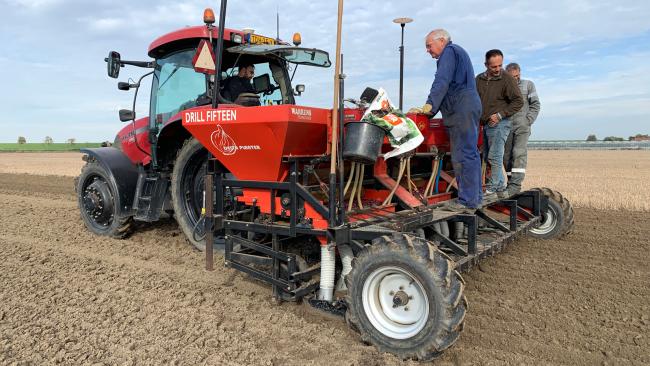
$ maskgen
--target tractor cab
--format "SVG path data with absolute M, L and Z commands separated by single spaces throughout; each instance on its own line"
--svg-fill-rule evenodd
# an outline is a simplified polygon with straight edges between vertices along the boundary
M 134 122 L 120 131 L 115 141 L 134 163 L 165 165 L 164 156 L 157 157 L 158 144 L 171 135 L 181 141 L 190 135 L 180 127 L 181 111 L 195 107 L 211 104 L 215 72 L 204 72 L 195 67 L 196 56 L 202 43 L 212 39 L 212 48 L 217 43 L 218 29 L 213 27 L 195 26 L 175 31 L 158 38 L 149 46 L 148 55 L 154 59 L 150 62 L 121 60 L 119 53 L 112 51 L 107 59 L 109 77 L 117 78 L 121 67 L 127 65 L 154 68 L 134 84 L 120 83 L 120 90 L 139 89 L 142 78 L 152 75 L 149 117 L 136 119 L 134 110 L 121 110 L 120 119 L 125 122 Z M 300 40 L 294 36 L 294 46 L 268 37 L 237 30 L 224 29 L 223 39 L 224 49 L 221 59 L 220 88 L 217 98 L 220 104 L 237 104 L 243 106 L 292 105 L 296 103 L 295 96 L 299 96 L 305 89 L 304 85 L 291 86 L 292 79 L 298 65 L 329 67 L 331 63 L 327 52 L 315 49 L 298 47 Z M 253 91 L 240 100 L 224 98 L 224 89 L 232 79 L 236 78 L 241 65 L 254 65 L 256 76 L 249 81 Z M 162 150 L 173 150 L 165 146 Z M 135 110 L 136 91 L 133 105 Z

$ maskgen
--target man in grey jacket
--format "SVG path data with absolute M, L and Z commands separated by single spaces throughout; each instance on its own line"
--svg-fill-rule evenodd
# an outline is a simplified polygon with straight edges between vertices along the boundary
M 540 103 L 534 83 L 529 80 L 520 79 L 521 69 L 517 63 L 511 63 L 506 66 L 506 71 L 517 80 L 524 102 L 523 106 L 512 118 L 512 129 L 509 135 L 505 146 L 504 161 L 505 168 L 509 177 L 507 191 L 509 196 L 520 192 L 525 175 L 527 162 L 527 146 L 529 137 L 531 133 L 531 126 L 538 116 L 540 109 Z

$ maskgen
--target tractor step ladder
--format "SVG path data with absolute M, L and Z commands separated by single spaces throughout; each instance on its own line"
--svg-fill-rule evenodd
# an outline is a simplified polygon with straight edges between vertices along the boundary
M 157 221 L 160 217 L 164 200 L 169 184 L 168 180 L 161 177 L 160 174 L 151 174 L 141 171 L 138 178 L 136 193 L 133 206 L 135 212 L 134 219 L 138 221 L 152 222 Z

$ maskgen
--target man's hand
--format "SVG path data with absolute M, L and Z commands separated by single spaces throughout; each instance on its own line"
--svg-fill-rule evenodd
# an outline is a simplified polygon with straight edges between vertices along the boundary
M 499 123 L 500 119 L 498 115 L 498 114 L 494 113 L 496 114 L 492 114 L 489 119 L 488 124 L 490 127 L 494 127 L 495 126 Z
M 429 104 L 425 104 L 423 107 L 419 108 L 411 108 L 408 112 L 409 114 L 413 113 L 418 114 L 432 115 L 432 106 Z

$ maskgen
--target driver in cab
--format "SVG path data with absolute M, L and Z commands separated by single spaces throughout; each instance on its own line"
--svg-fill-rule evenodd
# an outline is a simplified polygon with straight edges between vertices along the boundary
M 251 64 L 241 64 L 238 71 L 238 74 L 229 78 L 225 82 L 224 89 L 222 94 L 225 99 L 235 102 L 237 104 L 238 97 L 243 93 L 256 93 L 251 81 L 255 73 L 255 66 Z

